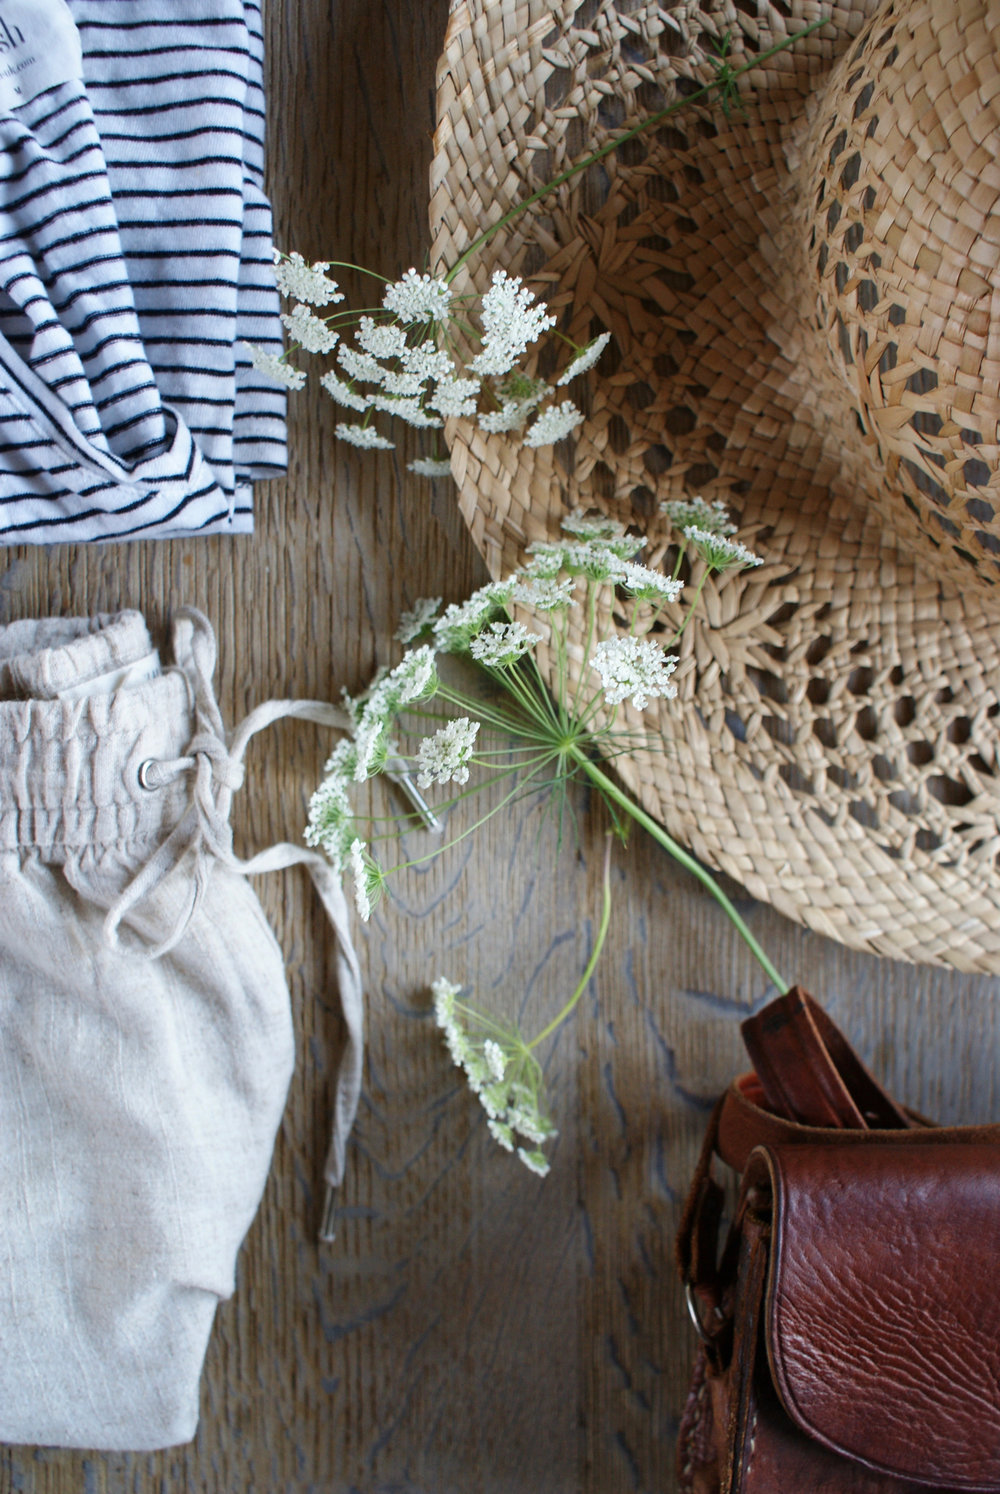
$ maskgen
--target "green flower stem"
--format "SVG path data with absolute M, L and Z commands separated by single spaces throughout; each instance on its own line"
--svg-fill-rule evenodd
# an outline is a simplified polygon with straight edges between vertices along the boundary
M 600 957 L 609 927 L 612 903 L 610 877 L 611 836 L 608 834 L 603 869 L 603 893 L 601 919 L 593 948 L 586 967 L 574 992 L 557 1016 L 526 1046 L 530 1052 L 560 1026 L 576 1006 L 591 977 Z
M 692 616 L 700 598 L 711 569 L 706 565 L 698 582 L 694 596 L 681 623 L 668 646 L 672 647 L 678 643 L 686 627 Z
M 571 754 L 604 796 L 619 806 L 650 834 L 662 847 L 701 882 L 721 906 L 769 978 L 783 995 L 790 986 L 773 965 L 732 902 L 710 874 L 655 821 L 627 796 L 606 773 L 577 748 L 570 748 Z
M 676 99 L 672 103 L 622 134 L 616 136 L 595 152 L 557 176 L 517 204 L 475 239 L 443 278 L 449 285 L 466 262 L 498 232 L 522 212 L 576 175 L 592 166 L 626 142 L 673 114 L 724 86 L 732 87 L 736 80 L 827 23 L 822 18 L 771 47 L 740 68 L 726 72 L 725 77 L 717 77 L 694 92 Z

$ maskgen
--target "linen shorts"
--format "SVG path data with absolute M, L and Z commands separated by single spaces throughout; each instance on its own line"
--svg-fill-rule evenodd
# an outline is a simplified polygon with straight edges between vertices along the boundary
M 181 759 L 206 724 L 188 666 L 161 672 L 145 624 L 136 612 L 108 618 L 16 622 L 0 631 L 0 1181 L 0 1441 L 142 1451 L 190 1440 L 197 1426 L 199 1374 L 217 1303 L 233 1291 L 235 1259 L 263 1190 L 293 1064 L 293 1038 L 282 956 L 246 877 L 215 861 L 192 914 L 193 851 L 183 853 L 174 874 L 155 879 L 122 918 L 118 948 L 107 942 L 107 912 L 191 810 L 189 774 L 151 783 L 143 764 Z M 180 928 L 184 931 L 159 959 L 146 954 Z

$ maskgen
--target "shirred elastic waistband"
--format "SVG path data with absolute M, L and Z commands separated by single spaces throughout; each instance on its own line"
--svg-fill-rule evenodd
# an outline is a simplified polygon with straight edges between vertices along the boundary
M 151 646 L 144 622 L 138 614 L 122 614 L 114 618 L 49 620 L 34 624 L 15 623 L 0 629 L 0 684 L 8 693 L 32 690 L 31 698 L 0 699 L 0 849 L 35 847 L 43 850 L 141 847 L 170 833 L 188 803 L 186 785 L 179 781 L 151 791 L 139 784 L 139 768 L 146 759 L 172 759 L 184 752 L 194 731 L 194 714 L 187 682 L 177 670 L 122 689 L 61 700 L 55 692 L 99 679 L 101 674 L 141 659 Z

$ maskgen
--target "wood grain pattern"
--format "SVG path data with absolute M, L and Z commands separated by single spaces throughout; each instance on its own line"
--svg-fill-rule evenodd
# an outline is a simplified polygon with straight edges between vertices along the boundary
M 0 1494 L 469 1494 L 660 1494 L 673 1488 L 673 1447 L 693 1345 L 672 1270 L 672 1235 L 709 1104 L 742 1060 L 738 1020 L 772 994 L 717 908 L 645 838 L 614 854 L 616 913 L 606 955 L 574 1021 L 560 1031 L 546 1059 L 560 1133 L 552 1175 L 542 1183 L 495 1150 L 430 1028 L 427 984 L 444 970 L 513 1012 L 530 999 L 535 1022 L 555 1009 L 586 955 L 598 899 L 604 825 L 598 808 L 580 796 L 577 834 L 562 843 L 532 805 L 408 880 L 359 935 L 370 1000 L 365 1094 L 351 1155 L 340 1238 L 329 1252 L 316 1250 L 317 1179 L 327 1136 L 329 1075 L 340 1037 L 328 935 L 305 881 L 292 874 L 258 884 L 262 902 L 286 954 L 300 1054 L 267 1193 L 241 1257 L 236 1297 L 220 1310 L 204 1376 L 202 1425 L 192 1446 L 153 1456 L 0 1448 Z M 309 392 L 293 403 L 293 459 L 288 481 L 261 491 L 253 539 L 135 543 L 107 549 L 8 550 L 0 561 L 0 619 L 139 606 L 162 637 L 172 608 L 186 600 L 206 610 L 220 636 L 219 700 L 229 723 L 269 695 L 333 696 L 359 687 L 388 652 L 397 612 L 423 594 L 458 598 L 482 576 L 447 483 L 430 487 L 404 475 L 411 447 L 368 458 L 333 444 L 334 407 Z M 446 0 L 406 5 L 397 0 L 270 0 L 271 180 L 283 245 L 360 261 L 394 272 L 423 260 L 435 62 L 446 20 Z M 821 996 L 889 1085 L 916 1107 L 950 1120 L 997 1117 L 998 982 L 878 962 L 843 950 L 746 901 L 741 907 L 781 968 Z M 313 728 L 285 725 L 254 745 L 236 815 L 243 850 L 297 835 L 328 745 Z

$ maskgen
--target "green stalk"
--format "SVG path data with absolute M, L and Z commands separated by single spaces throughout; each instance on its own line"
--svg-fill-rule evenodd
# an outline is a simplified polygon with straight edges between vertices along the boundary
M 613 139 L 584 159 L 557 176 L 523 200 L 519 202 L 473 241 L 444 277 L 446 283 L 450 283 L 467 261 L 497 233 L 522 212 L 582 171 L 586 170 L 616 150 L 623 144 L 676 112 L 706 96 L 726 82 L 731 83 L 826 24 L 827 20 L 820 20 L 797 32 L 758 55 L 742 67 L 712 80 L 692 93 L 676 99 L 669 105 Z
M 600 957 L 610 923 L 611 907 L 610 863 L 611 839 L 610 834 L 607 838 L 603 874 L 603 893 L 601 918 L 596 939 L 588 963 L 574 992 L 557 1016 L 526 1046 L 530 1052 L 560 1026 L 576 1006 L 591 977 Z
M 730 899 L 708 871 L 669 835 L 667 831 L 636 804 L 581 750 L 573 746 L 569 751 L 601 793 L 621 808 L 649 833 L 664 849 L 697 878 L 721 906 L 769 978 L 783 995 L 790 986 L 771 962 Z

